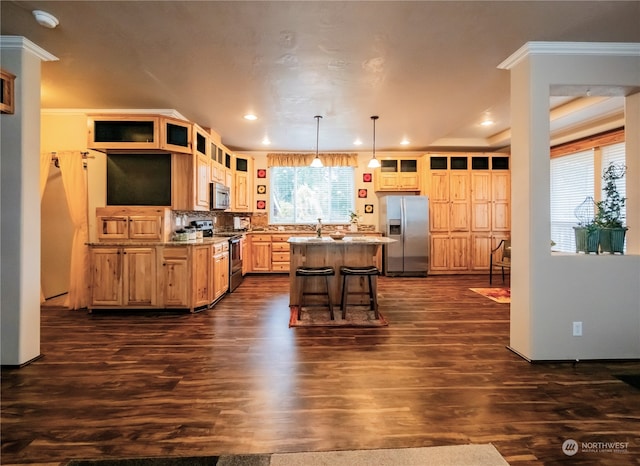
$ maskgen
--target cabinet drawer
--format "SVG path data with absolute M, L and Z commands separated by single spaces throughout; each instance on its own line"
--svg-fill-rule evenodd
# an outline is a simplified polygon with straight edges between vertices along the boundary
M 271 241 L 274 242 L 282 242 L 286 243 L 291 236 L 290 234 L 279 234 L 275 235 L 271 235 Z
M 271 270 L 274 271 L 283 271 L 288 272 L 290 268 L 290 266 L 289 262 L 273 262 L 272 265 Z
M 275 252 L 288 252 L 290 249 L 290 245 L 289 243 L 277 242 L 279 243 L 274 242 L 273 244 L 272 242 L 272 251 Z
M 289 262 L 290 258 L 290 254 L 287 252 L 272 252 L 272 262 Z
M 228 251 L 229 249 L 229 243 L 227 242 L 222 242 L 220 243 L 216 243 L 214 246 L 214 254 L 216 254 L 220 253 L 224 251 Z
M 272 242 L 271 235 L 252 235 L 251 237 L 251 241 L 255 243 L 256 242 Z
M 188 249 L 185 247 L 165 247 L 163 251 L 163 259 L 186 259 L 188 256 Z

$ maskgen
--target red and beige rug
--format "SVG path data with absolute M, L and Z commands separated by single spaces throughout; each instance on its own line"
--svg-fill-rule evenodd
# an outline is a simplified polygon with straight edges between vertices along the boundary
M 506 304 L 510 303 L 510 288 L 469 288 L 470 290 L 482 295 L 496 302 Z
M 300 320 L 298 317 L 298 306 L 291 306 L 289 327 L 383 327 L 389 325 L 383 314 L 379 313 L 379 319 L 376 319 L 373 311 L 369 310 L 365 307 L 349 307 L 346 315 L 346 319 L 342 319 L 342 313 L 339 307 L 334 307 L 334 320 L 330 319 L 329 311 L 325 308 L 307 308 L 303 307 Z

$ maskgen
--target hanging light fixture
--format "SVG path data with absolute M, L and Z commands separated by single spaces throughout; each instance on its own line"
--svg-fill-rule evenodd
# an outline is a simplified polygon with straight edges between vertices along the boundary
M 323 167 L 323 163 L 319 157 L 318 151 L 319 141 L 319 126 L 320 120 L 323 116 L 317 115 L 313 118 L 316 118 L 317 122 L 317 128 L 316 149 L 316 155 L 312 162 L 310 166 L 316 168 Z
M 369 168 L 378 168 L 380 167 L 380 163 L 377 159 L 375 153 L 375 126 L 376 120 L 380 117 L 376 116 L 370 116 L 373 121 L 373 153 L 372 157 L 369 162 L 368 165 Z

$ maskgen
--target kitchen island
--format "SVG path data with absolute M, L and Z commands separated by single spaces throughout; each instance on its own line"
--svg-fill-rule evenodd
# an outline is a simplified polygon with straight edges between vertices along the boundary
M 290 287 L 290 307 L 299 306 L 300 287 L 302 282 L 296 275 L 296 269 L 302 266 L 311 267 L 330 266 L 335 269 L 336 275 L 329 280 L 330 293 L 332 301 L 337 306 L 340 302 L 341 286 L 340 267 L 344 265 L 353 266 L 371 266 L 376 264 L 376 257 L 382 245 L 396 241 L 385 237 L 355 236 L 347 236 L 343 239 L 337 241 L 329 237 L 292 237 L 287 241 L 290 245 L 290 269 L 289 273 Z M 324 291 L 324 278 L 312 278 L 307 285 L 307 291 L 316 292 Z M 361 276 L 358 282 L 359 291 L 351 284 L 349 288 L 360 292 L 366 289 L 365 280 Z M 368 301 L 363 300 L 365 305 Z M 374 287 L 376 282 L 374 276 Z

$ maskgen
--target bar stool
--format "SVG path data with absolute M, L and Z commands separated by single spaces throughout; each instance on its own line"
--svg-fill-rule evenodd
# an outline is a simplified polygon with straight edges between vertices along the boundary
M 340 272 L 343 276 L 342 285 L 342 295 L 341 299 L 342 319 L 346 319 L 346 314 L 349 295 L 368 295 L 370 310 L 374 311 L 375 318 L 379 319 L 377 298 L 373 288 L 372 277 L 381 274 L 377 267 L 373 266 L 358 266 L 354 267 L 350 266 L 340 266 Z M 366 276 L 368 279 L 368 291 L 362 292 L 348 292 L 348 282 L 347 278 L 352 276 Z
M 331 321 L 334 319 L 333 310 L 333 306 L 330 293 L 329 281 L 329 277 L 335 275 L 335 268 L 328 266 L 322 266 L 320 267 L 298 267 L 296 270 L 296 276 L 303 278 L 300 288 L 300 304 L 298 308 L 298 319 L 301 319 L 301 311 L 303 306 L 310 307 L 328 307 L 329 309 Z M 305 286 L 307 277 L 325 277 L 325 282 L 326 292 L 307 292 Z M 304 296 L 315 295 L 326 296 L 327 300 L 327 305 L 321 304 L 311 304 L 305 305 Z

